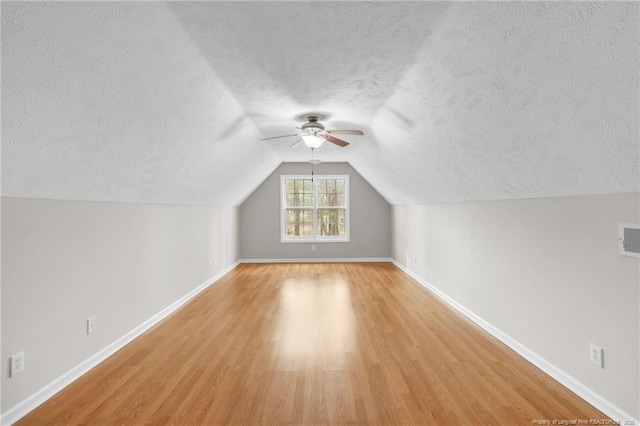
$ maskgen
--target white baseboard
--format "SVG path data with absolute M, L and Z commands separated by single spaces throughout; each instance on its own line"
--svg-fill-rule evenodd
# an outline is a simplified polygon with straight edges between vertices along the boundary
M 636 419 L 556 366 L 492 325 L 453 299 L 433 285 L 429 283 L 394 259 L 391 259 L 393 264 L 446 303 L 472 321 L 537 367 L 560 383 L 577 395 L 612 419 L 626 425 L 640 425 L 640 420 Z
M 4 413 L 0 417 L 0 425 L 10 425 L 16 422 L 50 398 L 77 379 L 162 320 L 235 268 L 240 262 L 235 262 L 216 275 L 210 278 L 176 301 L 129 332 L 48 384 Z
M 239 260 L 239 263 L 324 263 L 322 262 L 331 263 L 337 263 L 360 262 L 364 263 L 371 262 L 392 262 L 392 258 L 290 258 L 284 259 L 243 259 Z

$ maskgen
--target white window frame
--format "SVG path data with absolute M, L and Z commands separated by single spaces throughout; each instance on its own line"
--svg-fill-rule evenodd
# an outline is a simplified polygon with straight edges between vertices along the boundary
M 287 243 L 329 242 L 350 242 L 350 204 L 349 175 L 319 175 L 281 175 L 280 184 L 280 213 L 281 243 Z M 324 180 L 331 179 L 345 179 L 345 231 L 344 236 L 318 236 L 317 203 L 317 184 L 320 179 Z M 285 180 L 300 179 L 313 180 L 313 204 L 312 208 L 313 226 L 313 236 L 309 237 L 302 236 L 294 237 L 290 237 L 286 235 L 286 195 Z

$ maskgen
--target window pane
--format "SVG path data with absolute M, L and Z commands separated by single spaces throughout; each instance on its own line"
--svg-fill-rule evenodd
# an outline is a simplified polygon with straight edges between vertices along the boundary
M 313 207 L 313 189 L 311 184 L 311 180 L 303 179 L 285 179 L 285 207 Z
M 303 206 L 308 207 L 313 207 L 313 194 L 304 194 L 303 199 L 304 197 L 304 202 Z
M 318 236 L 345 236 L 345 209 L 317 209 L 318 221 Z
M 313 188 L 312 181 L 310 180 L 304 180 L 304 192 L 307 193 L 313 193 Z
M 331 193 L 335 192 L 335 179 L 327 179 L 326 181 L 327 189 L 326 193 Z
M 309 209 L 286 209 L 286 236 L 290 237 L 301 236 L 306 236 L 304 237 L 312 236 L 313 232 L 313 210 Z
M 339 206 L 341 205 L 338 199 L 338 194 L 336 194 L 335 192 L 333 193 L 328 194 L 327 199 L 327 205 L 330 206 Z
M 323 180 L 319 180 L 318 185 L 318 207 L 345 207 L 345 179 L 325 179 Z

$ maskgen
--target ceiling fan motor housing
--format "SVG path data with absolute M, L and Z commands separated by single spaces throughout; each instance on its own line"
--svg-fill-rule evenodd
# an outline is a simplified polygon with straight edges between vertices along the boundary
M 309 122 L 306 123 L 301 126 L 301 130 L 304 132 L 311 134 L 315 134 L 325 129 L 323 125 L 316 120 L 319 119 L 315 116 L 309 116 L 308 118 Z

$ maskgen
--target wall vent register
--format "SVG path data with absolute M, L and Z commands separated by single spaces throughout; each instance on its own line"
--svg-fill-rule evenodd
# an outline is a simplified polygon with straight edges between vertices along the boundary
M 619 246 L 620 254 L 622 255 L 640 258 L 640 224 L 619 224 Z

